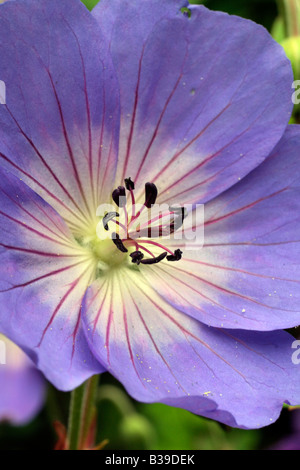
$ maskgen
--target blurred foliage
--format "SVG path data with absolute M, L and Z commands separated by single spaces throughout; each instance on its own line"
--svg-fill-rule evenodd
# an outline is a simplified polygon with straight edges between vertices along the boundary
M 275 20 L 273 24 L 271 29 L 271 33 L 274 39 L 279 43 L 285 39 L 285 30 L 283 18 L 280 16 L 278 16 Z
M 294 73 L 295 78 L 300 79 L 300 36 L 294 36 L 282 40 L 281 43 L 287 55 L 291 61 Z
M 118 384 L 113 382 L 109 385 L 102 385 L 99 391 L 98 414 L 98 432 L 97 441 L 100 442 L 106 438 L 110 441 L 106 448 L 115 450 L 120 449 L 171 450 L 230 450 L 254 449 L 258 447 L 261 441 L 260 431 L 244 431 L 222 426 L 218 423 L 192 414 L 184 410 L 160 404 L 145 404 L 134 402 Z
M 82 0 L 85 5 L 86 5 L 89 10 L 92 10 L 97 3 L 99 3 L 99 0 Z
M 203 4 L 209 9 L 222 11 L 239 16 L 250 19 L 265 26 L 270 30 L 277 15 L 277 6 L 275 0 L 204 0 L 191 0 L 190 3 L 197 4 Z
M 96 442 L 100 443 L 107 438 L 109 442 L 105 449 L 110 450 L 246 450 L 267 449 L 292 432 L 292 412 L 284 409 L 281 418 L 271 426 L 260 430 L 253 430 L 249 431 L 231 428 L 193 414 L 184 410 L 175 408 L 160 404 L 145 404 L 136 402 L 130 398 L 119 383 L 107 373 L 102 375 L 102 383 L 99 388 L 97 407 L 98 413 L 98 431 Z M 6 424 L 0 425 L 0 450 L 48 450 L 53 449 L 57 439 L 52 426 L 53 422 L 58 419 L 66 426 L 69 394 L 57 391 L 53 387 L 49 387 L 50 391 L 47 404 L 40 414 L 33 422 L 26 426 L 16 428 Z

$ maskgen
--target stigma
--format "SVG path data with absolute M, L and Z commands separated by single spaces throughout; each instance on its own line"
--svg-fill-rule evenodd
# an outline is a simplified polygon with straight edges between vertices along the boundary
M 176 262 L 182 260 L 182 252 L 179 248 L 173 251 L 162 243 L 160 239 L 164 238 L 168 238 L 181 227 L 186 216 L 186 210 L 182 207 L 173 207 L 164 205 L 163 209 L 155 204 L 157 199 L 158 193 L 156 185 L 151 182 L 146 182 L 145 187 L 144 200 L 143 204 L 137 205 L 135 199 L 135 185 L 131 178 L 126 178 L 124 181 L 125 185 L 117 187 L 112 193 L 112 198 L 117 208 L 117 210 L 105 214 L 102 220 L 103 227 L 108 232 L 113 221 L 115 229 L 111 234 L 111 239 L 117 249 L 122 253 L 128 253 L 133 264 L 138 265 L 153 265 L 165 260 L 169 262 Z

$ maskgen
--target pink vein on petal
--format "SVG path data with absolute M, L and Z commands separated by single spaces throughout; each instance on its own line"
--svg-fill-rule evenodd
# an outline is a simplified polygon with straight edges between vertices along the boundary
M 39 281 L 44 279 L 66 271 L 83 263 L 85 261 L 81 261 L 56 270 L 55 270 L 28 281 L 21 284 L 14 285 L 14 286 L 4 290 L 0 290 L 1 294 L 3 292 L 7 292 L 13 290 L 17 288 L 26 287 Z
M 154 302 L 149 296 L 138 287 L 139 289 L 152 304 L 165 316 L 173 323 L 184 333 L 184 332 L 205 347 L 216 356 L 230 367 L 239 375 L 244 379 L 246 383 L 252 387 L 250 383 L 249 383 L 244 375 L 237 369 L 225 359 L 221 356 L 212 348 L 206 343 L 192 333 L 188 330 L 186 329 L 179 323 L 161 307 Z M 176 309 L 182 316 L 182 312 L 175 308 Z
M 78 172 L 73 152 L 68 135 L 64 118 L 62 108 L 54 83 L 50 72 L 46 66 L 46 70 L 50 80 L 53 90 L 57 104 L 61 121 L 63 133 L 67 147 L 69 156 L 72 166 L 77 184 L 84 203 L 88 213 L 91 217 L 90 209 L 88 204 L 86 198 Z
M 7 156 L 0 152 L 0 157 L 2 158 L 28 178 L 36 184 L 44 191 L 54 200 L 58 203 L 73 215 L 76 219 L 80 218 L 79 216 L 62 201 L 37 180 L 31 175 L 23 170 L 23 169 L 10 160 Z M 80 219 L 82 222 L 86 223 L 85 219 Z
M 5 105 L 7 110 L 17 126 L 19 130 L 23 136 L 27 141 L 33 149 L 41 161 L 42 163 L 52 176 L 61 189 L 62 189 L 74 205 L 79 212 L 84 216 L 84 214 L 74 199 L 59 179 L 45 159 L 37 148 L 32 140 L 27 135 L 23 130 L 18 122 L 9 109 L 7 105 Z M 52 76 L 51 78 L 50 73 L 47 69 L 47 71 L 52 81 Z
M 163 355 L 160 351 L 143 317 L 140 310 L 137 305 L 128 287 L 127 285 L 127 287 L 128 291 L 133 303 L 135 306 L 136 310 L 143 325 L 145 330 L 147 333 L 156 351 L 157 352 L 161 359 L 167 367 L 169 371 L 173 377 L 176 381 L 176 382 L 183 391 L 183 392 L 187 394 L 186 390 L 184 389 L 177 378 L 174 374 L 170 366 L 167 361 Z
M 40 347 L 46 333 L 53 322 L 56 316 L 63 305 L 74 289 L 76 288 L 80 281 L 88 270 L 90 268 L 87 268 L 87 269 L 83 271 L 79 277 L 74 281 L 71 283 L 71 286 L 63 296 L 58 304 L 54 310 L 49 321 L 48 322 L 44 330 L 41 338 L 39 343 L 38 343 L 37 347 Z
M 179 151 L 174 155 L 171 159 L 155 176 L 152 180 L 154 182 L 164 173 L 177 158 L 191 146 L 194 142 L 198 140 L 213 123 L 231 106 L 230 102 L 225 108 L 207 124 L 198 134 Z
M 136 175 L 134 180 L 137 181 L 141 171 L 147 158 L 151 148 L 158 134 L 159 128 L 163 118 L 172 99 L 174 95 L 182 77 L 182 70 L 172 90 L 165 103 L 162 111 L 160 115 L 154 131 L 150 141 L 145 152 L 143 156 Z
M 142 52 L 139 60 L 139 64 L 137 82 L 135 90 L 135 98 L 134 102 L 132 118 L 131 123 L 129 134 L 127 142 L 127 149 L 124 164 L 122 176 L 122 181 L 125 178 L 129 159 L 130 154 L 133 135 L 137 110 L 138 103 L 139 97 L 139 92 L 141 75 L 143 56 L 144 56 L 145 44 L 144 44 L 142 48 Z

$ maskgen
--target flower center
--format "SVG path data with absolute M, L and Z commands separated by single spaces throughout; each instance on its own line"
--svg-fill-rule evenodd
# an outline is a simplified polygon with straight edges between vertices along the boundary
M 119 257 L 129 254 L 132 263 L 137 265 L 142 264 L 156 264 L 165 259 L 168 261 L 178 261 L 182 258 L 182 253 L 180 249 L 173 251 L 161 243 L 158 239 L 163 238 L 167 238 L 182 226 L 186 213 L 183 207 L 171 207 L 166 205 L 160 206 L 156 204 L 155 205 L 158 193 L 156 185 L 149 182 L 145 184 L 145 200 L 143 204 L 138 206 L 135 201 L 134 191 L 136 187 L 130 177 L 125 180 L 125 186 L 120 186 L 113 191 L 112 198 L 119 210 L 110 212 L 105 214 L 102 221 L 105 231 L 109 231 L 112 223 L 114 224 L 114 229 L 111 234 L 111 241 L 119 253 Z
M 102 240 L 95 234 L 94 235 L 82 237 L 76 239 L 79 244 L 83 247 L 88 250 L 90 258 L 100 269 L 107 267 L 112 268 L 117 267 L 127 261 L 128 253 L 123 253 L 115 247 L 110 238 Z
M 93 252 L 96 257 L 98 261 L 103 262 L 107 265 L 111 267 L 116 267 L 124 263 L 127 259 L 127 255 L 116 249 L 115 245 L 112 245 L 111 240 L 107 239 L 108 240 L 102 240 L 95 244 L 93 248 Z

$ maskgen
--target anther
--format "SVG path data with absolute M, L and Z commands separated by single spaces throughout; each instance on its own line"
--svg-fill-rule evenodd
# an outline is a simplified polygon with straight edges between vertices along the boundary
M 175 250 L 174 255 L 168 255 L 167 258 L 168 261 L 177 261 L 181 260 L 182 256 L 182 251 L 180 249 L 176 249 L 178 250 Z
M 169 210 L 176 216 L 177 216 L 170 224 L 170 234 L 171 234 L 178 230 L 183 224 L 184 220 L 187 215 L 187 211 L 186 208 L 182 207 L 171 207 L 170 205 Z
M 158 193 L 157 188 L 154 183 L 151 183 L 149 182 L 145 184 L 145 201 L 144 205 L 148 208 L 152 208 L 150 207 L 155 204 L 157 196 Z
M 118 188 L 113 191 L 112 196 L 113 200 L 118 207 L 123 208 L 126 206 L 126 202 L 127 202 L 126 198 L 126 194 L 125 187 L 121 186 L 118 187 Z
M 132 263 L 139 265 L 144 257 L 144 254 L 140 251 L 136 251 L 132 253 L 131 252 L 130 256 L 132 259 Z
M 135 185 L 133 181 L 132 181 L 130 177 L 128 178 L 127 178 L 124 180 L 126 188 L 126 189 L 130 191 L 130 190 L 134 190 L 135 189 Z
M 120 251 L 124 253 L 128 252 L 127 248 L 124 245 L 118 234 L 114 232 L 113 234 L 112 232 L 112 240 L 113 242 Z
M 129 231 L 133 221 L 137 221 L 143 209 L 151 209 L 156 202 L 158 191 L 155 183 L 147 182 L 145 185 L 145 202 L 141 209 L 136 213 L 135 210 L 135 200 L 134 195 L 135 183 L 129 178 L 124 179 L 124 186 L 118 186 L 112 193 L 112 198 L 116 205 L 124 211 L 125 221 L 125 225 L 116 220 L 114 222 L 125 232 L 122 237 L 117 233 L 112 233 L 112 240 L 118 250 L 125 254 L 129 252 L 124 243 L 131 242 L 135 238 L 157 238 L 172 234 L 182 226 L 183 222 L 187 215 L 187 210 L 183 207 L 175 207 L 169 206 L 169 214 L 163 214 L 150 221 L 148 225 L 138 223 L 132 234 Z M 155 256 L 145 248 L 134 241 L 136 247 L 136 251 L 130 253 L 132 263 L 139 265 L 141 264 L 150 265 L 156 264 L 165 259 L 172 262 L 179 261 L 182 257 L 182 251 L 178 248 L 173 253 L 169 251 L 162 245 L 151 242 L 162 250 L 167 250 L 162 252 L 159 256 Z M 109 230 L 108 223 L 120 215 L 116 212 L 105 213 L 103 219 L 103 223 L 105 230 Z M 130 192 L 130 196 L 132 207 L 131 212 L 128 213 L 126 206 L 128 202 L 126 194 L 126 190 Z M 162 218 L 159 225 L 153 225 L 153 223 Z M 144 252 L 148 252 L 151 256 L 146 258 Z M 170 219 L 165 222 L 164 219 L 167 215 Z
M 175 207 L 169 206 L 169 211 L 175 214 L 176 215 L 181 216 L 181 217 L 183 221 L 186 217 L 187 215 L 187 209 L 184 207 Z
M 119 214 L 116 212 L 110 212 L 105 214 L 102 220 L 104 228 L 107 232 L 109 230 L 108 223 L 109 222 L 116 217 L 119 217 Z
M 163 252 L 162 254 L 154 258 L 141 259 L 143 260 L 139 261 L 143 264 L 147 265 L 156 264 L 163 260 L 167 255 L 167 252 Z

